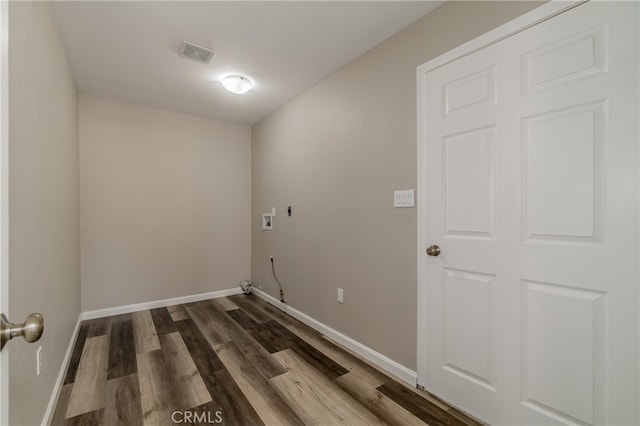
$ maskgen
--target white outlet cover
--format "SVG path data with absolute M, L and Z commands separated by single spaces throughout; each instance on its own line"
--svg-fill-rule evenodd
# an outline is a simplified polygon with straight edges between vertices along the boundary
M 400 208 L 415 207 L 415 190 L 412 189 L 408 190 L 402 190 L 394 191 L 394 208 Z

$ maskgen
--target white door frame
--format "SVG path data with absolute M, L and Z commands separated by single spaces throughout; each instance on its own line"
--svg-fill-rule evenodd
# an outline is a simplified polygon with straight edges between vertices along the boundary
M 426 321 L 426 288 L 425 283 L 426 273 L 425 250 L 430 243 L 426 238 L 426 220 L 428 220 L 428 207 L 426 197 L 426 172 L 425 168 L 426 150 L 423 144 L 427 130 L 423 128 L 421 118 L 426 110 L 423 93 L 425 89 L 424 75 L 428 72 L 455 60 L 485 48 L 579 5 L 588 0 L 581 0 L 559 1 L 553 0 L 513 20 L 452 50 L 425 63 L 417 68 L 417 120 L 418 200 L 417 206 L 418 226 L 418 233 L 417 310 L 417 383 L 419 387 L 429 390 L 425 385 L 425 375 L 424 366 L 427 360 Z
M 9 317 L 8 260 L 8 142 L 9 127 L 8 122 L 8 56 L 8 8 L 8 1 L 0 1 L 0 311 Z M 8 350 L 4 350 L 0 357 L 0 425 L 9 425 L 9 377 Z

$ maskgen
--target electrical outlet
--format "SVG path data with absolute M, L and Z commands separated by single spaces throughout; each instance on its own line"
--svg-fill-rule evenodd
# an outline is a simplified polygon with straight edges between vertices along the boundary
M 41 346 L 37 349 L 36 354 L 36 371 L 37 375 L 40 375 L 43 371 L 43 364 L 42 353 L 43 347 Z
M 340 303 L 344 303 L 344 291 L 342 288 L 338 288 L 337 291 L 337 301 Z

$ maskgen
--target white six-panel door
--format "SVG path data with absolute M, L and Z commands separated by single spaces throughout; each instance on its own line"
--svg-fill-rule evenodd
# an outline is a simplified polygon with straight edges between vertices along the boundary
M 638 2 L 588 2 L 482 49 L 434 68 L 427 64 L 419 69 L 420 233 L 419 331 L 420 335 L 418 384 L 493 424 L 568 424 L 639 425 L 639 265 L 638 8 Z M 442 249 L 439 256 L 426 256 L 424 249 L 435 243 Z

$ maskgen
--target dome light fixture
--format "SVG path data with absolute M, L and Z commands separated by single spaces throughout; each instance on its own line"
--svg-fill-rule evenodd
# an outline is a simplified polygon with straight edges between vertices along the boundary
M 220 82 L 223 87 L 230 92 L 236 94 L 243 94 L 248 92 L 254 87 L 254 83 L 248 78 L 244 76 L 238 75 L 230 75 L 223 78 Z

